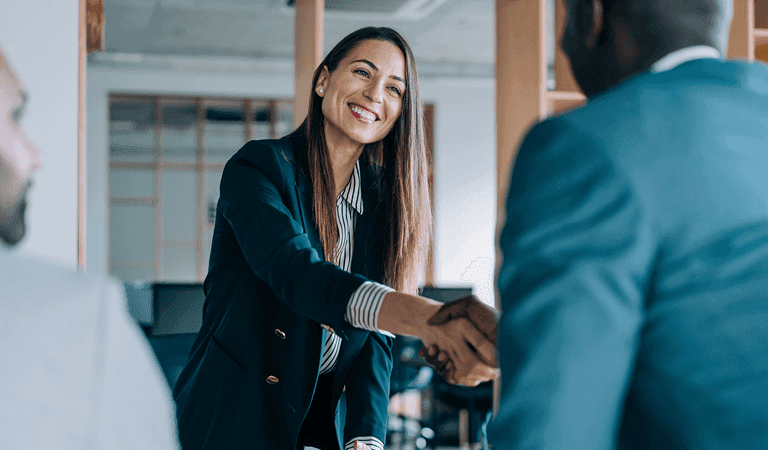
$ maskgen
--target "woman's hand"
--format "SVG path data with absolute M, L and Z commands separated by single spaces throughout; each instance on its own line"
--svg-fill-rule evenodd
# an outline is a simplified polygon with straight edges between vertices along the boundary
M 364 443 L 359 441 L 355 441 L 354 449 L 357 450 L 372 450 L 371 447 Z

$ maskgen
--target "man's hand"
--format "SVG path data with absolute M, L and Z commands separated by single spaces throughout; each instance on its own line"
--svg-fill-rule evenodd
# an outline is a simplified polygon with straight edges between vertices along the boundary
M 442 351 L 439 343 L 435 345 L 429 345 L 425 343 L 425 347 L 420 350 L 418 354 L 435 367 L 438 373 L 447 381 L 452 384 L 460 384 L 468 386 L 475 386 L 483 382 L 497 378 L 499 374 L 495 354 L 489 356 L 487 353 L 478 352 L 485 364 L 475 365 L 469 371 L 457 372 L 458 368 L 447 351 Z M 459 319 L 468 319 L 485 336 L 487 340 L 495 346 L 496 328 L 501 316 L 498 311 L 482 303 L 474 296 L 469 296 L 444 305 L 427 322 L 431 325 L 444 325 Z
M 455 306 L 445 305 L 426 298 L 391 291 L 384 297 L 378 319 L 378 328 L 398 334 L 415 336 L 421 339 L 426 347 L 435 346 L 450 364 L 450 368 L 444 372 L 449 375 L 448 381 L 454 384 L 473 386 L 485 381 L 498 377 L 496 350 L 493 343 L 498 316 L 492 308 L 486 307 L 474 297 L 463 299 Z M 475 325 L 475 320 L 480 326 Z
M 450 384 L 459 384 L 467 386 L 475 386 L 481 383 L 498 377 L 499 372 L 497 368 L 496 351 L 495 347 L 477 327 L 465 317 L 457 317 L 442 325 L 428 325 L 420 337 L 425 346 L 432 349 L 433 358 L 432 363 L 436 365 L 438 371 Z
M 428 324 L 433 325 L 441 325 L 463 317 L 469 319 L 485 336 L 495 347 L 496 339 L 496 329 L 500 319 L 500 315 L 499 311 L 484 304 L 474 294 L 449 303 L 445 304 L 428 320 Z

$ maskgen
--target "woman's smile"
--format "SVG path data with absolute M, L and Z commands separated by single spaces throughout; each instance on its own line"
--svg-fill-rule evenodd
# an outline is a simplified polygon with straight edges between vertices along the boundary
M 354 116 L 364 123 L 372 123 L 378 120 L 378 115 L 365 108 L 361 106 L 356 104 L 350 103 L 349 106 L 350 110 Z

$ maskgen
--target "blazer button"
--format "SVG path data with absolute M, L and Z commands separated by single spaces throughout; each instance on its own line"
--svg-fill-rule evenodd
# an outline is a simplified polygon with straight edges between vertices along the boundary
M 282 331 L 279 329 L 275 329 L 275 334 L 282 339 L 284 339 L 286 338 L 286 334 Z
M 335 333 L 335 330 L 329 326 L 324 324 L 321 324 L 321 327 L 329 332 L 334 333 Z
M 279 381 L 280 380 L 276 377 L 272 375 L 271 375 L 266 378 L 266 382 L 269 384 L 277 384 Z

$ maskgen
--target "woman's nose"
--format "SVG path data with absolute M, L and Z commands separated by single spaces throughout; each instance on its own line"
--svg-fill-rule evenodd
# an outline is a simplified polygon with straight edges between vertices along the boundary
M 383 98 L 383 90 L 384 88 L 383 83 L 377 82 L 371 82 L 367 87 L 364 93 L 364 95 L 373 101 L 377 102 L 381 102 Z

